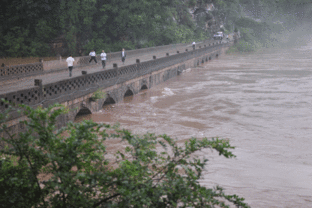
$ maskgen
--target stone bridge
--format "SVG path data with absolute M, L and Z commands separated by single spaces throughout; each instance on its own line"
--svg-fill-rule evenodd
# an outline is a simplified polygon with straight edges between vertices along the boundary
M 121 102 L 124 97 L 133 95 L 144 89 L 148 89 L 177 75 L 185 70 L 213 60 L 226 50 L 231 43 L 226 43 L 207 40 L 197 45 L 194 51 L 190 44 L 185 44 L 171 45 L 128 51 L 125 65 L 122 65 L 120 58 L 120 53 L 112 53 L 108 54 L 107 67 L 103 70 L 98 56 L 98 64 L 93 63 L 89 65 L 89 57 L 74 57 L 75 60 L 73 77 L 69 77 L 65 59 L 46 62 L 42 61 L 34 64 L 22 65 L 0 68 L 0 98 L 15 104 L 26 104 L 35 108 L 39 106 L 46 107 L 55 103 L 59 103 L 67 106 L 71 112 L 58 118 L 58 128 L 64 125 L 69 121 L 74 121 L 77 115 L 96 112 L 103 108 L 104 105 Z M 26 119 L 17 112 L 11 111 L 9 119 L 6 123 L 11 133 L 15 133 L 23 131 L 24 127 L 19 121 Z M 105 98 L 95 100 L 91 97 L 97 89 L 105 93 Z M 0 110 L 3 114 L 10 106 L 4 102 L 0 100 Z M 1 136 L 6 136 L 3 132 Z

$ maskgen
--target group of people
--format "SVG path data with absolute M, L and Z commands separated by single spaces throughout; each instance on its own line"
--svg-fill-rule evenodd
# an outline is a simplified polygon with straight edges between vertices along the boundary
M 75 61 L 71 54 L 66 60 L 68 66 L 69 72 L 69 77 L 72 77 L 72 73 L 74 61 Z M 103 70 L 106 66 L 107 55 L 104 50 L 102 50 L 102 53 L 100 54 Z M 89 54 L 90 58 L 89 62 L 90 64 L 93 59 L 95 63 L 97 63 L 96 54 L 95 50 L 92 50 Z M 123 64 L 124 64 L 126 57 L 126 53 L 124 47 L 121 52 L 121 60 Z

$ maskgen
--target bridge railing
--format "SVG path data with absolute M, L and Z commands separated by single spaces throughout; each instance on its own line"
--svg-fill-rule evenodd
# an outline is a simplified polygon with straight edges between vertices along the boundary
M 35 80 L 35 87 L 0 95 L 0 99 L 2 98 L 12 103 L 19 104 L 26 104 L 35 107 L 40 105 L 46 107 L 54 103 L 61 103 L 90 94 L 100 88 L 104 88 L 115 85 L 134 78 L 180 63 L 193 58 L 198 57 L 213 51 L 222 46 L 221 43 L 199 49 L 198 49 L 161 58 L 135 64 L 97 72 L 83 75 L 44 85 L 39 80 Z M 0 100 L 0 112 L 4 112 L 9 106 L 9 105 Z M 11 112 L 11 119 L 16 118 L 19 116 L 17 112 Z
M 11 78 L 17 76 L 19 76 L 25 74 L 37 74 L 38 72 L 42 72 L 44 71 L 42 62 L 39 62 L 35 63 L 27 64 L 8 66 L 0 67 L 0 78 L 6 77 L 10 77 Z
M 128 50 L 126 51 L 127 55 L 127 57 L 138 57 L 143 54 L 150 53 L 152 52 L 157 53 L 161 51 L 164 51 L 175 48 L 175 49 L 184 48 L 192 44 L 186 43 L 182 43 L 184 44 L 175 44 L 160 46 L 145 48 L 132 50 Z M 60 59 L 62 60 L 58 60 L 43 62 L 44 67 L 44 71 L 51 71 L 56 70 L 67 69 L 67 64 L 65 59 Z M 79 57 L 74 57 L 75 61 L 75 67 L 80 67 L 96 65 L 95 61 L 90 63 L 89 64 L 90 56 L 81 56 Z M 121 57 L 121 52 L 117 52 L 107 53 L 107 50 L 106 52 L 108 61 L 112 61 L 119 60 Z M 211 40 L 206 40 L 201 43 L 203 44 L 207 44 L 207 45 L 211 44 L 211 45 L 217 41 Z M 95 56 L 99 62 L 100 60 L 100 55 Z
M 26 64 L 9 66 L 0 67 L 0 80 L 8 80 L 17 77 L 23 77 L 28 76 L 45 73 L 56 72 L 67 69 L 66 59 L 58 59 L 60 60 L 44 61 L 30 64 Z M 156 53 L 162 51 L 167 51 L 165 50 L 176 48 L 174 49 L 184 48 L 191 45 L 188 43 L 181 44 L 175 44 L 153 47 L 145 48 L 133 50 L 126 51 L 128 57 L 139 56 L 142 54 L 144 54 L 152 52 Z M 95 62 L 89 63 L 90 57 L 88 56 L 82 56 L 78 57 L 74 57 L 75 61 L 75 67 L 80 67 L 96 65 Z M 107 58 L 111 61 L 120 59 L 120 52 L 115 52 L 111 53 L 107 53 Z M 210 40 L 206 40 L 201 43 L 203 44 L 207 44 L 207 46 L 211 45 L 216 41 Z M 96 60 L 100 60 L 100 56 L 98 55 Z

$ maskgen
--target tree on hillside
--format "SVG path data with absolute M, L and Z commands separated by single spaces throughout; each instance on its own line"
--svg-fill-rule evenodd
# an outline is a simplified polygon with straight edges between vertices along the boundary
M 48 55 L 50 49 L 48 43 L 56 35 L 58 26 L 57 15 L 54 11 L 58 8 L 58 0 L 48 0 L 40 2 L 32 0 L 23 1 L 17 0 L 1 0 L 0 27 L 0 56 L 8 56 L 19 57 L 23 56 Z
M 59 20 L 61 28 L 61 34 L 64 34 L 67 45 L 68 51 L 70 54 L 77 55 L 79 51 L 83 49 L 83 47 L 92 37 L 92 25 L 98 19 L 93 19 L 93 15 L 96 11 L 96 0 L 82 0 L 78 1 L 74 0 L 60 0 L 60 4 L 57 11 L 59 15 Z
M 226 158 L 235 157 L 229 150 L 233 148 L 228 141 L 216 138 L 209 139 L 205 138 L 200 140 L 193 138 L 187 141 L 183 145 L 166 135 L 157 136 L 149 133 L 141 136 L 135 135 L 129 131 L 113 126 L 86 121 L 79 123 L 69 123 L 63 128 L 58 130 L 55 126 L 58 116 L 68 111 L 64 106 L 57 104 L 46 109 L 39 108 L 33 109 L 27 106 L 21 105 L 22 111 L 27 117 L 26 121 L 21 121 L 19 125 L 24 125 L 25 129 L 23 133 L 12 135 L 4 123 L 6 119 L 5 114 L 0 114 L 1 132 L 10 135 L 0 139 L 2 145 L 0 165 L 0 207 L 138 207 L 213 207 L 217 205 L 221 207 L 228 207 L 227 204 L 233 204 L 239 207 L 248 207 L 244 200 L 236 195 L 226 195 L 221 187 L 209 188 L 202 186 L 198 182 L 206 164 L 207 160 L 193 156 L 194 152 L 207 148 L 213 149 Z M 114 145 L 109 145 L 111 141 Z
M 194 35 L 190 31 L 193 25 L 188 21 L 190 14 L 186 11 L 186 7 L 183 1 L 177 0 L 172 1 L 160 0 L 139 0 L 131 2 L 127 2 L 120 0 L 111 0 L 107 1 L 98 1 L 96 6 L 100 9 L 93 15 L 101 19 L 101 24 L 94 24 L 94 31 L 100 32 L 103 36 L 96 36 L 95 39 L 101 39 L 108 42 L 131 42 L 133 47 L 137 46 L 142 47 L 168 44 L 173 43 L 180 42 Z M 180 37 L 179 31 L 183 31 L 183 37 Z
M 182 42 L 194 38 L 194 29 L 195 23 L 191 20 L 191 16 L 187 7 L 187 1 L 175 0 L 171 1 L 161 0 L 140 0 L 132 1 L 110 0 L 83 0 L 79 1 L 67 0 L 48 0 L 40 2 L 32 0 L 19 1 L 15 0 L 10 1 L 4 0 L 1 6 L 1 18 L 0 31 L 2 35 L 0 38 L 0 56 L 12 56 L 16 57 L 25 56 L 36 56 L 53 55 L 48 44 L 57 39 L 63 40 L 64 54 L 69 53 L 76 55 L 82 51 L 86 53 L 93 49 L 101 49 L 105 48 L 109 51 L 114 51 L 119 50 L 124 47 L 130 49 L 137 47 L 143 47 Z
M 211 19 L 210 26 L 215 22 L 222 24 L 230 31 L 234 28 L 237 20 L 245 16 L 256 19 L 273 22 L 277 21 L 291 23 L 291 27 L 297 25 L 299 21 L 312 16 L 310 0 L 206 0 L 137 0 L 133 1 L 115 0 L 47 0 L 43 1 L 27 0 L 2 0 L 0 11 L 0 57 L 48 56 L 56 55 L 51 45 L 56 40 L 60 40 L 63 44 L 61 55 L 71 54 L 76 55 L 88 54 L 91 49 L 113 51 L 118 51 L 122 48 L 133 49 L 137 48 L 184 42 L 194 40 L 202 40 L 210 36 L 205 25 Z M 193 7 L 198 7 L 197 18 L 193 19 L 189 9 Z M 207 12 L 206 8 L 209 3 L 214 3 L 215 11 Z

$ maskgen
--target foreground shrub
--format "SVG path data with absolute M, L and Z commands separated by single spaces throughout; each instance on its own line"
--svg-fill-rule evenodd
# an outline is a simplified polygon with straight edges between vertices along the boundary
M 45 109 L 41 108 L 34 109 L 21 104 L 21 109 L 27 120 L 20 122 L 26 126 L 25 132 L 11 135 L 8 129 L 4 124 L 6 118 L 4 113 L 0 117 L 1 126 L 0 131 L 8 134 L 10 138 L 1 138 L 1 142 L 6 145 L 0 152 L 1 156 L 0 171 L 0 207 L 137 207 L 214 207 L 227 207 L 226 204 L 233 204 L 239 207 L 248 207 L 243 198 L 233 195 L 226 195 L 220 187 L 210 188 L 203 187 L 198 183 L 207 160 L 191 156 L 195 152 L 208 147 L 213 149 L 226 158 L 235 157 L 229 150 L 233 148 L 228 141 L 216 138 L 209 139 L 205 138 L 200 140 L 193 138 L 185 142 L 183 146 L 178 145 L 176 141 L 166 135 L 157 136 L 149 133 L 141 136 L 133 135 L 130 131 L 121 129 L 117 126 L 113 126 L 86 121 L 79 123 L 68 123 L 66 127 L 57 130 L 55 126 L 57 117 L 67 111 L 63 105 L 55 105 Z M 120 140 L 117 150 L 108 149 L 106 142 Z

